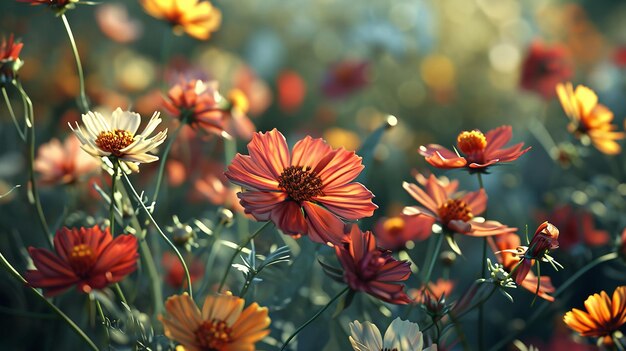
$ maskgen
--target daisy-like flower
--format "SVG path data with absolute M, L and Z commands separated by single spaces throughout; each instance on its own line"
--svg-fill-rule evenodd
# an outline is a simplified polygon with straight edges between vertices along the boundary
M 356 155 L 343 149 L 333 149 L 321 139 L 314 139 L 309 136 L 297 142 L 290 153 L 284 136 L 275 129 L 265 133 L 255 133 L 248 146 L 249 155 L 237 154 L 225 174 L 229 180 L 246 189 L 238 195 L 246 213 L 250 214 L 260 221 L 271 221 L 286 234 L 296 237 L 307 234 L 314 242 L 339 244 L 345 236 L 344 229 L 344 220 L 352 221 L 371 216 L 377 207 L 372 201 L 373 194 L 361 184 L 353 181 L 363 169 L 361 158 Z
M 394 251 L 400 250 L 405 248 L 407 242 L 417 240 L 421 241 L 429 237 L 433 230 L 431 230 L 434 219 L 423 216 L 408 216 L 403 214 L 401 215 L 387 218 L 383 217 L 378 221 L 374 230 L 375 235 L 381 247 Z
M 141 0 L 140 2 L 146 12 L 157 19 L 163 19 L 171 24 L 175 34 L 180 35 L 184 32 L 197 39 L 204 40 L 209 39 L 211 33 L 217 31 L 221 23 L 222 13 L 208 1 L 194 0 Z
M 520 81 L 520 85 L 523 89 L 535 92 L 540 95 L 545 99 L 551 99 L 556 95 L 555 88 L 558 83 L 570 79 L 573 73 L 573 66 L 567 49 L 561 45 L 547 45 L 541 42 L 537 41 L 531 44 L 529 48 L 528 53 L 522 64 Z
M 386 350 L 403 351 L 437 351 L 437 345 L 435 344 L 425 348 L 422 331 L 420 332 L 418 324 L 402 320 L 399 318 L 394 319 L 385 332 L 384 340 L 377 326 L 370 322 L 361 323 L 356 320 L 350 324 L 351 335 L 348 337 L 355 351 L 382 351 Z
M 0 45 L 0 86 L 3 86 L 14 81 L 18 71 L 22 67 L 23 61 L 18 57 L 23 47 L 23 43 L 15 42 L 13 34 L 11 34 L 7 40 L 4 36 Z
M 515 160 L 525 153 L 530 150 L 530 147 L 523 149 L 524 143 L 519 143 L 507 148 L 502 147 L 509 142 L 512 136 L 512 126 L 502 126 L 491 130 L 484 134 L 480 130 L 464 131 L 457 136 L 457 144 L 458 148 L 463 155 L 462 156 L 438 144 L 431 144 L 424 146 L 420 146 L 419 153 L 423 156 L 428 163 L 435 167 L 445 169 L 462 168 L 466 168 L 471 172 L 486 172 L 489 166 L 499 163 L 510 162 Z
M 626 321 L 626 286 L 621 286 L 616 288 L 611 298 L 604 290 L 597 294 L 590 295 L 584 303 L 586 312 L 575 308 L 565 314 L 564 321 L 568 327 L 586 337 L 592 337 L 603 338 L 602 342 L 607 345 L 613 345 L 612 334 L 619 331 Z
M 176 350 L 191 351 L 213 350 L 218 351 L 232 351 L 243 350 L 252 351 L 256 342 L 262 339 L 271 332 L 268 328 L 270 321 L 267 308 L 259 306 L 256 302 L 244 309 L 244 300 L 229 293 L 222 295 L 211 295 L 207 296 L 201 311 L 186 293 L 182 295 L 176 295 L 169 297 L 165 303 L 165 308 L 168 315 L 159 317 L 164 327 L 165 336 L 181 344 Z
M 569 132 L 574 134 L 585 145 L 591 144 L 604 154 L 613 155 L 617 154 L 621 152 L 621 146 L 615 141 L 626 138 L 626 134 L 622 132 L 616 132 L 617 126 L 611 123 L 614 117 L 613 113 L 605 106 L 598 103 L 598 96 L 589 88 L 579 84 L 574 91 L 573 84 L 569 82 L 564 84 L 558 84 L 556 90 L 560 101 L 565 113 L 570 120 L 568 127 Z
M 167 130 L 158 132 L 154 137 L 148 138 L 160 123 L 159 113 L 155 112 L 142 133 L 136 134 L 142 119 L 139 114 L 118 108 L 109 116 L 104 116 L 98 112 L 91 111 L 81 116 L 85 128 L 84 130 L 76 123 L 75 127 L 70 127 L 81 143 L 81 148 L 94 157 L 113 157 L 118 159 L 135 172 L 139 171 L 138 164 L 154 162 L 160 158 L 147 153 L 163 143 L 167 135 Z
M 79 0 L 17 0 L 18 2 L 22 2 L 29 3 L 32 5 L 46 5 L 52 10 L 59 16 L 64 13 L 68 10 L 74 9 L 76 5 L 81 1 Z
M 90 228 L 63 228 L 58 231 L 54 239 L 54 252 L 44 249 L 29 247 L 28 250 L 36 269 L 26 271 L 25 278 L 30 285 L 44 290 L 44 295 L 49 297 L 57 295 L 75 285 L 78 291 L 88 293 L 95 289 L 103 289 L 109 285 L 121 281 L 136 269 L 138 256 L 137 249 L 137 240 L 135 236 L 129 234 L 112 237 L 108 228 L 103 230 L 96 226 Z
M 354 223 L 349 234 L 341 245 L 336 245 L 335 250 L 338 258 L 344 270 L 344 279 L 352 290 L 365 292 L 384 301 L 395 304 L 407 304 L 411 301 L 404 291 L 404 285 L 397 282 L 407 281 L 410 275 L 410 263 L 403 261 L 398 261 L 391 256 L 391 252 L 377 247 L 374 235 L 368 231 L 364 233 Z
M 81 144 L 79 140 L 72 137 L 65 140 L 62 145 L 58 139 L 53 139 L 49 142 L 40 146 L 34 164 L 34 170 L 41 174 L 40 180 L 44 185 L 66 184 L 72 184 L 80 180 L 85 176 L 100 169 L 100 162 L 94 158 L 89 156 L 80 149 Z

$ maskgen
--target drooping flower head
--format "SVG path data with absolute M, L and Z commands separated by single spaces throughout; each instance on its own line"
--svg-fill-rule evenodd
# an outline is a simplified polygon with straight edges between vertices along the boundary
M 381 247 L 394 251 L 404 249 L 408 241 L 420 240 L 424 240 L 430 236 L 432 226 L 434 219 L 424 216 L 409 216 L 402 214 L 401 215 L 387 218 L 383 216 L 377 223 L 374 232 L 378 242 Z
M 94 157 L 114 157 L 123 162 L 134 172 L 139 172 L 138 164 L 154 162 L 158 157 L 147 153 L 163 143 L 167 135 L 167 130 L 160 131 L 153 137 L 149 137 L 160 123 L 159 113 L 155 112 L 142 133 L 136 134 L 142 119 L 139 114 L 118 108 L 110 115 L 104 116 L 98 112 L 90 111 L 82 116 L 84 130 L 76 123 L 75 127 L 70 127 L 82 144 L 81 148 Z
M 271 221 L 286 234 L 294 236 L 307 235 L 315 242 L 323 243 L 339 244 L 345 236 L 344 229 L 344 220 L 351 221 L 371 216 L 377 207 L 372 201 L 373 194 L 361 184 L 353 181 L 363 169 L 360 157 L 343 149 L 333 149 L 321 139 L 314 139 L 308 136 L 296 143 L 290 153 L 284 136 L 275 129 L 265 133 L 255 133 L 248 146 L 249 155 L 237 154 L 225 174 L 231 182 L 244 188 L 244 191 L 238 194 L 240 201 L 246 212 L 259 221 Z
M 30 247 L 28 250 L 36 269 L 26 271 L 25 278 L 30 285 L 44 290 L 44 295 L 49 297 L 57 295 L 75 285 L 78 291 L 88 293 L 95 289 L 103 289 L 109 285 L 121 281 L 136 269 L 138 256 L 137 249 L 137 240 L 135 236 L 129 234 L 112 237 L 108 228 L 103 230 L 95 226 L 91 228 L 63 228 L 58 231 L 54 239 L 54 246 L 55 252 L 45 249 Z
M 559 231 L 554 225 L 546 221 L 545 220 L 537 229 L 528 247 L 519 247 L 512 252 L 520 257 L 520 262 L 518 267 L 513 274 L 516 284 L 520 285 L 526 277 L 536 260 L 545 260 L 550 257 L 546 254 L 551 250 L 553 250 L 559 247 L 558 241 Z
M 411 301 L 404 291 L 404 285 L 397 282 L 408 280 L 410 273 L 410 263 L 403 261 L 398 261 L 392 257 L 390 251 L 378 248 L 373 234 L 368 231 L 364 233 L 354 223 L 349 234 L 342 244 L 334 246 L 337 256 L 344 270 L 344 279 L 352 290 L 365 292 L 384 301 L 395 304 L 406 304 Z
M 40 146 L 34 164 L 34 170 L 41 174 L 40 181 L 45 185 L 68 184 L 72 184 L 80 180 L 87 175 L 96 171 L 100 168 L 100 162 L 94 158 L 85 153 L 80 149 L 81 143 L 77 138 L 66 138 L 62 145 L 58 139 L 53 139 L 49 142 Z
M 221 23 L 221 12 L 208 1 L 196 0 L 140 0 L 140 2 L 146 12 L 157 19 L 162 19 L 170 23 L 173 28 L 175 34 L 180 35 L 184 32 L 197 39 L 206 40 L 210 38 L 211 33 L 217 31 Z
M 255 350 L 254 344 L 270 333 L 269 327 L 270 321 L 267 307 L 261 307 L 255 302 L 244 309 L 244 300 L 229 293 L 224 295 L 207 295 L 201 311 L 190 297 L 185 293 L 181 295 L 170 296 L 164 304 L 168 315 L 159 317 L 164 327 L 165 334 L 168 338 L 177 342 L 186 350 L 213 350 L 218 351 Z
M 14 37 L 12 33 L 7 40 L 4 36 L 0 45 L 0 86 L 4 86 L 14 81 L 17 75 L 17 73 L 23 64 L 23 61 L 18 57 L 23 47 L 23 43 L 14 41 Z
M 542 96 L 545 99 L 551 99 L 556 95 L 555 88 L 558 83 L 570 79 L 573 73 L 573 66 L 567 49 L 561 45 L 548 45 L 539 41 L 535 41 L 530 46 L 526 57 L 522 65 L 520 81 L 520 85 L 523 89 L 535 92 Z
M 585 145 L 591 144 L 604 154 L 613 155 L 617 154 L 621 152 L 621 146 L 615 141 L 626 138 L 626 134 L 622 132 L 616 132 L 617 126 L 611 123 L 614 117 L 613 113 L 605 106 L 598 103 L 598 98 L 594 91 L 587 87 L 582 85 L 578 85 L 575 90 L 570 82 L 557 85 L 556 90 L 560 101 L 565 113 L 570 120 L 568 127 L 569 132 L 574 134 Z
M 362 323 L 355 321 L 350 323 L 350 329 L 351 333 L 349 339 L 355 351 L 383 351 L 387 350 L 404 351 L 436 351 L 438 346 L 434 344 L 428 347 L 424 348 L 423 334 L 420 332 L 418 324 L 402 320 L 399 318 L 394 319 L 385 332 L 384 340 L 379 330 L 373 323 L 367 321 Z
M 29 3 L 32 5 L 46 5 L 52 10 L 59 16 L 66 12 L 68 10 L 74 9 L 76 5 L 81 1 L 79 0 L 17 0 L 18 2 L 22 2 Z
M 512 126 L 502 126 L 491 130 L 484 134 L 480 130 L 464 131 L 457 136 L 457 144 L 458 148 L 463 155 L 462 156 L 438 144 L 431 144 L 424 146 L 420 146 L 419 153 L 423 156 L 428 163 L 435 167 L 444 169 L 461 168 L 465 168 L 472 172 L 486 172 L 489 166 L 499 163 L 510 162 L 515 160 L 528 151 L 530 147 L 523 149 L 524 143 L 519 143 L 507 148 L 503 148 L 510 140 L 512 136 Z

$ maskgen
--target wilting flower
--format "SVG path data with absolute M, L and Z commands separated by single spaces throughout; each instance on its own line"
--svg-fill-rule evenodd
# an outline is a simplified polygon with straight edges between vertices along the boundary
M 81 1 L 79 0 L 17 0 L 18 2 L 22 2 L 29 3 L 32 5 L 46 5 L 58 15 L 65 13 L 65 11 L 69 10 L 74 9 L 76 5 Z
M 221 23 L 221 12 L 208 1 L 194 0 L 141 0 L 140 2 L 146 12 L 157 19 L 162 19 L 169 22 L 172 26 L 175 33 L 180 35 L 184 32 L 197 39 L 204 40 L 209 39 L 211 33 L 217 31 Z
M 595 228 L 592 214 L 584 210 L 576 210 L 567 204 L 556 208 L 548 215 L 541 213 L 541 217 L 546 218 L 547 216 L 549 222 L 552 223 L 562 231 L 559 237 L 559 247 L 566 250 L 577 244 L 582 243 L 589 246 L 601 246 L 607 244 L 611 238 L 607 231 Z
M 548 254 L 548 252 L 559 247 L 558 241 L 559 231 L 554 225 L 546 221 L 541 224 L 537 229 L 528 247 L 521 246 L 514 250 L 510 250 L 508 251 L 520 256 L 520 262 L 518 267 L 513 274 L 516 284 L 520 285 L 524 280 L 536 260 L 554 262 Z
M 14 81 L 18 71 L 23 64 L 23 61 L 18 57 L 23 47 L 23 43 L 15 42 L 13 34 L 11 34 L 8 40 L 3 36 L 2 41 L 0 44 L 0 86 L 3 86 Z
M 424 146 L 420 146 L 419 152 L 429 164 L 438 168 L 448 169 L 457 168 L 467 168 L 472 172 L 485 172 L 488 167 L 497 163 L 510 162 L 515 160 L 528 151 L 530 147 L 523 149 L 523 143 L 519 143 L 507 148 L 501 148 L 509 142 L 512 136 L 512 126 L 502 126 L 491 130 L 484 134 L 480 130 L 464 131 L 457 136 L 457 146 L 464 156 L 462 156 L 438 144 L 431 144 Z
M 423 334 L 420 332 L 418 324 L 402 320 L 399 318 L 394 319 L 385 332 L 384 339 L 381 336 L 379 329 L 373 323 L 369 322 L 360 323 L 356 320 L 350 324 L 351 335 L 349 339 L 355 351 L 378 351 L 385 350 L 408 351 L 437 351 L 437 345 L 432 345 L 428 347 L 424 348 Z
M 34 287 L 43 289 L 46 296 L 55 296 L 76 284 L 78 291 L 88 293 L 95 289 L 103 289 L 109 285 L 120 281 L 135 270 L 138 257 L 137 250 L 137 238 L 132 235 L 120 235 L 113 238 L 108 228 L 103 230 L 95 226 L 91 228 L 63 228 L 58 231 L 54 239 L 54 252 L 44 249 L 29 247 L 28 250 L 36 269 L 27 271 L 25 277 L 29 284 Z
M 41 174 L 40 179 L 42 183 L 47 185 L 62 184 L 71 184 L 77 182 L 83 177 L 93 172 L 97 171 L 100 167 L 100 162 L 80 150 L 81 142 L 77 139 L 72 137 L 65 140 L 63 144 L 57 139 L 53 139 L 49 142 L 39 147 L 37 157 L 34 163 L 34 170 Z
M 359 174 L 363 168 L 360 157 L 343 149 L 333 149 L 321 139 L 314 139 L 309 136 L 297 142 L 290 153 L 284 136 L 275 129 L 265 133 L 255 133 L 248 146 L 249 155 L 237 154 L 225 174 L 231 182 L 243 187 L 246 190 L 238 194 L 240 201 L 246 212 L 259 221 L 271 221 L 286 234 L 294 236 L 307 235 L 315 242 L 337 244 L 345 237 L 343 220 L 351 221 L 371 216 L 377 207 L 372 202 L 373 194 L 361 184 L 353 181 Z
M 363 88 L 368 84 L 368 63 L 363 61 L 345 61 L 334 64 L 329 68 L 322 86 L 322 90 L 325 95 L 332 98 L 340 98 L 350 94 Z
M 429 237 L 432 231 L 433 218 L 422 216 L 408 216 L 403 214 L 401 215 L 388 218 L 384 217 L 377 222 L 374 232 L 378 242 L 381 247 L 394 251 L 403 249 L 408 241 L 419 240 L 423 240 Z
M 569 54 L 565 47 L 561 45 L 547 45 L 538 41 L 534 41 L 531 45 L 522 66 L 520 81 L 520 85 L 523 89 L 536 92 L 546 99 L 551 99 L 556 95 L 555 88 L 558 83 L 568 80 L 573 75 L 573 69 Z
M 164 304 L 168 315 L 159 317 L 164 327 L 164 332 L 167 337 L 181 344 L 184 350 L 211 350 L 222 351 L 245 350 L 254 350 L 254 344 L 270 333 L 268 328 L 270 321 L 267 307 L 260 307 L 256 302 L 244 309 L 244 300 L 229 293 L 225 295 L 207 295 L 201 312 L 188 294 L 170 296 Z
M 170 252 L 164 252 L 161 261 L 162 266 L 166 273 L 164 278 L 166 283 L 175 288 L 180 288 L 187 285 L 185 273 L 182 264 L 176 255 Z M 193 257 L 188 265 L 191 281 L 194 286 L 202 279 L 205 273 L 204 263 Z
M 605 291 L 601 291 L 600 294 L 596 294 L 590 295 L 584 303 L 587 312 L 575 308 L 566 313 L 563 320 L 571 329 L 586 337 L 594 337 L 603 338 L 603 342 L 608 345 L 613 345 L 611 335 L 619 330 L 626 321 L 626 286 L 620 286 L 615 289 L 611 299 Z
M 363 234 L 356 224 L 353 224 L 350 232 L 342 244 L 335 245 L 335 251 L 344 270 L 344 279 L 352 290 L 365 292 L 377 298 L 390 303 L 399 304 L 406 304 L 411 301 L 404 291 L 404 285 L 396 283 L 409 279 L 410 272 L 410 263 L 403 261 L 398 261 L 392 257 L 390 251 L 377 248 L 375 237 L 371 232 L 367 231 Z
M 570 119 L 568 127 L 569 132 L 572 133 L 586 145 L 590 142 L 601 152 L 610 155 L 614 155 L 621 152 L 621 146 L 615 141 L 626 138 L 626 134 L 622 132 L 616 132 L 617 126 L 610 124 L 614 117 L 613 113 L 605 106 L 598 103 L 598 97 L 592 90 L 585 86 L 578 85 L 574 91 L 572 84 L 569 82 L 565 84 L 558 84 L 556 90 L 560 101 L 565 113 Z
M 167 135 L 167 130 L 161 131 L 151 138 L 148 137 L 160 123 L 159 113 L 155 112 L 141 134 L 136 134 L 142 119 L 139 114 L 118 108 L 110 115 L 105 117 L 98 112 L 90 111 L 82 116 L 85 131 L 76 123 L 75 127 L 70 127 L 82 144 L 83 150 L 95 157 L 114 157 L 124 162 L 134 173 L 139 171 L 138 164 L 154 162 L 158 157 L 147 153 L 163 143 Z

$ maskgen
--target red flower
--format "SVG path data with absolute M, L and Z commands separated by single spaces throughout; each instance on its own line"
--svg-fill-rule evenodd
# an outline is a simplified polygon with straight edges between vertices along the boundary
M 322 87 L 323 92 L 327 97 L 336 98 L 344 97 L 366 86 L 369 80 L 367 72 L 369 64 L 367 62 L 359 61 L 344 61 L 335 64 L 330 67 Z
M 29 247 L 29 253 L 37 270 L 26 271 L 26 279 L 31 286 L 44 289 L 44 296 L 54 296 L 75 285 L 80 292 L 88 293 L 94 289 L 102 289 L 121 280 L 136 269 L 137 253 L 137 238 L 132 235 L 119 235 L 113 239 L 108 228 L 104 231 L 95 226 L 91 228 L 70 229 L 65 227 L 58 231 L 54 239 L 55 253 L 45 249 Z
M 13 34 L 10 34 L 8 41 L 4 36 L 0 45 L 0 86 L 13 81 L 19 69 L 23 64 L 23 61 L 18 57 L 23 47 L 23 43 L 15 43 Z
M 344 279 L 351 289 L 365 292 L 384 301 L 395 304 L 408 304 L 411 300 L 404 291 L 404 285 L 396 282 L 406 281 L 410 274 L 410 263 L 403 261 L 398 261 L 392 257 L 390 251 L 378 249 L 374 235 L 368 231 L 364 233 L 354 223 L 349 234 L 341 245 L 336 245 L 335 250 L 340 262 L 344 269 Z
M 241 186 L 246 190 L 237 194 L 246 213 L 251 214 L 259 221 L 271 221 L 286 234 L 294 236 L 307 235 L 315 242 L 337 244 L 345 237 L 343 220 L 355 220 L 371 216 L 377 207 L 372 201 L 373 194 L 361 184 L 353 181 L 360 173 L 363 168 L 360 157 L 343 149 L 333 149 L 321 139 L 314 139 L 309 136 L 297 142 L 290 153 L 284 136 L 275 129 L 265 133 L 255 133 L 247 147 L 250 155 L 237 154 L 225 174 L 231 182 Z
M 521 261 L 517 269 L 514 274 L 516 284 L 520 285 L 528 274 L 535 261 L 543 258 L 546 253 L 559 247 L 558 239 L 559 235 L 559 229 L 545 220 L 537 229 L 528 247 L 524 251 L 519 253 Z
M 408 241 L 418 240 L 420 241 L 429 237 L 432 231 L 432 226 L 434 219 L 424 216 L 413 216 L 401 215 L 388 218 L 383 216 L 377 223 L 374 232 L 377 239 L 381 247 L 394 251 L 403 249 Z
M 484 172 L 488 167 L 497 163 L 514 161 L 529 150 L 531 148 L 522 149 L 524 143 L 519 143 L 508 148 L 502 148 L 512 137 L 512 126 L 501 126 L 484 134 L 478 130 L 468 131 L 464 131 L 459 134 L 457 138 L 457 143 L 459 150 L 466 156 L 461 156 L 454 152 L 438 144 L 431 144 L 424 146 L 420 146 L 419 153 L 424 156 L 427 162 L 433 166 L 444 169 L 459 168 L 469 168 L 470 171 L 477 172 Z
M 594 218 L 589 212 L 582 210 L 576 210 L 567 204 L 554 209 L 550 215 L 540 214 L 543 219 L 547 217 L 549 222 L 553 223 L 556 227 L 561 228 L 562 234 L 559 238 L 559 247 L 566 250 L 581 242 L 589 246 L 601 246 L 607 244 L 610 239 L 609 232 L 594 228 Z
M 162 265 L 166 272 L 165 281 L 171 286 L 175 288 L 180 288 L 187 285 L 184 269 L 180 261 L 175 254 L 168 252 L 164 252 L 162 258 Z M 204 277 L 205 271 L 204 264 L 199 260 L 194 258 L 189 265 L 189 271 L 192 283 L 194 286 Z
M 528 54 L 523 63 L 520 80 L 520 85 L 523 89 L 536 92 L 546 99 L 550 99 L 556 96 L 555 88 L 558 83 L 569 80 L 573 73 L 573 69 L 569 54 L 564 46 L 558 45 L 549 46 L 537 41 L 532 43 L 529 49 Z

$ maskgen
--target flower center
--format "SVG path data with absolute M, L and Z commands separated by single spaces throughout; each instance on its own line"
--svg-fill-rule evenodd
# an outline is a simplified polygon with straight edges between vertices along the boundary
M 487 145 L 487 141 L 483 133 L 478 130 L 473 130 L 471 131 L 464 131 L 459 134 L 457 138 L 457 144 L 459 148 L 463 153 L 471 158 L 481 154 Z
M 389 233 L 390 235 L 395 236 L 401 234 L 405 226 L 405 223 L 403 219 L 399 217 L 393 217 L 388 219 L 383 223 L 383 227 L 385 231 Z
M 95 256 L 93 251 L 90 246 L 84 244 L 80 244 L 72 247 L 72 249 L 69 255 L 69 261 L 72 267 L 77 275 L 82 276 L 90 270 L 92 265 L 95 263 Z
M 102 150 L 108 152 L 116 156 L 122 156 L 120 150 L 130 145 L 135 140 L 132 134 L 125 130 L 117 129 L 113 131 L 104 131 L 100 133 L 97 137 L 95 141 L 96 145 Z
M 470 208 L 464 201 L 456 199 L 450 199 L 440 206 L 438 210 L 438 214 L 443 224 L 446 225 L 453 220 L 461 220 L 466 222 L 472 219 L 473 215 Z
M 202 350 L 209 351 L 215 351 L 223 349 L 223 347 L 232 341 L 232 332 L 231 328 L 227 326 L 226 322 L 214 319 L 209 321 L 204 321 L 195 332 L 196 339 L 202 348 Z
M 323 195 L 322 188 L 323 184 L 321 178 L 316 173 L 312 171 L 310 166 L 291 166 L 286 168 L 278 178 L 279 186 L 281 188 L 286 192 L 291 199 L 298 202 L 309 201 L 316 196 Z

